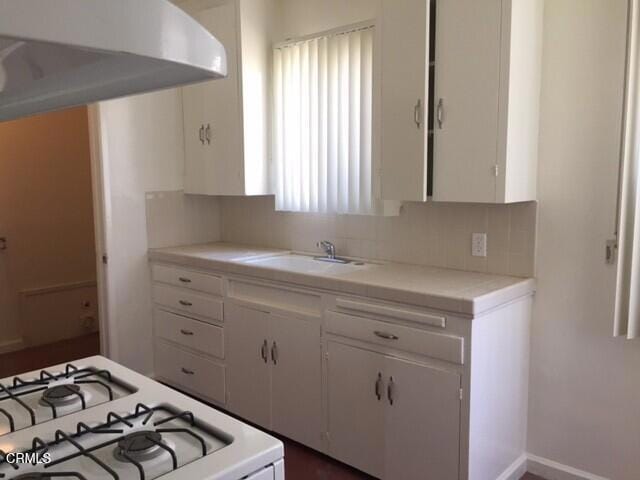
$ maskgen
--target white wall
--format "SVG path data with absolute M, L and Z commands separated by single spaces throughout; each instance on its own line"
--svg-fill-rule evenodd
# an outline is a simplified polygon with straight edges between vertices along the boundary
M 151 373 L 153 369 L 152 329 L 149 270 L 147 259 L 148 240 L 146 212 L 147 192 L 180 191 L 183 187 L 184 158 L 181 96 L 176 89 L 107 102 L 100 104 L 104 168 L 108 179 L 107 200 L 110 204 L 111 214 L 108 220 L 108 242 L 109 312 L 111 355 L 113 359 L 142 373 Z M 211 227 L 197 230 L 206 232 L 210 238 L 193 238 L 194 242 L 219 239 L 216 199 L 211 199 L 212 207 L 193 217 L 192 221 L 205 223 Z M 191 238 L 181 237 L 181 242 L 190 243 Z
M 532 363 L 530 393 L 529 452 L 612 480 L 638 480 L 640 472 L 640 343 L 612 338 L 613 320 L 614 269 L 604 263 L 604 247 L 613 230 L 623 77 L 626 0 L 548 0 L 546 4 L 543 73 L 539 176 L 538 287 L 535 304 L 532 338 Z

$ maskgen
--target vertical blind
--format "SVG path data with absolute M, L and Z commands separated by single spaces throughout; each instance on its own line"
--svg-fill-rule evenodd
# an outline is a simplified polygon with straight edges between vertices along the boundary
M 628 56 L 625 103 L 625 111 L 619 199 L 619 212 L 617 238 L 618 244 L 618 263 L 614 334 L 618 336 L 625 336 L 630 339 L 640 338 L 640 166 L 640 0 L 631 0 L 629 14 Z
M 276 168 L 275 175 L 276 209 L 285 211 L 366 214 L 374 214 L 377 206 L 373 194 L 372 139 L 373 57 L 373 26 L 362 26 L 357 28 L 284 44 L 274 48 L 274 96 L 273 153 Z

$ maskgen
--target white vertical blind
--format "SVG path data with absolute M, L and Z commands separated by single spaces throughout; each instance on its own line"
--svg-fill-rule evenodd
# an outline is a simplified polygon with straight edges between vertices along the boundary
M 640 337 L 640 130 L 640 0 L 630 0 L 629 33 L 627 75 L 623 151 L 620 185 L 618 232 L 618 263 L 614 334 L 632 339 Z
M 275 177 L 276 209 L 286 211 L 339 213 L 348 214 L 374 214 L 380 207 L 380 202 L 376 202 L 373 195 L 372 160 L 373 42 L 373 26 L 367 26 L 281 45 L 274 49 L 274 96 L 273 151 L 276 169 Z

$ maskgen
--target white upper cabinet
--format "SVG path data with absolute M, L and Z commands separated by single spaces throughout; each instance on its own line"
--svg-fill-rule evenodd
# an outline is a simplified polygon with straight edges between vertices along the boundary
M 271 29 L 270 20 L 274 10 L 273 0 L 231 0 L 211 8 L 194 13 L 194 17 L 209 30 L 215 33 L 226 49 L 228 64 L 228 78 L 183 88 L 183 104 L 185 147 L 185 193 L 215 195 L 263 195 L 269 193 L 268 167 L 269 159 L 268 129 L 270 96 L 269 77 L 271 58 Z
M 429 0 L 383 0 L 380 26 L 381 70 L 380 68 L 381 94 L 380 144 L 382 163 L 382 198 L 389 200 L 427 201 L 428 164 L 429 40 Z
M 383 0 L 382 21 L 382 173 L 382 192 L 385 199 L 423 201 L 430 195 L 435 201 L 499 203 L 536 200 L 536 183 L 543 0 Z M 433 85 L 429 85 L 430 67 Z

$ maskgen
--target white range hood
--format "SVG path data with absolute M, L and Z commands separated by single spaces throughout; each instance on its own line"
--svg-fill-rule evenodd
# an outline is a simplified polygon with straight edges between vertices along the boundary
M 46 111 L 226 76 L 226 57 L 224 47 L 205 29 L 187 14 L 166 0 L 0 0 L 0 120 L 6 120 Z

